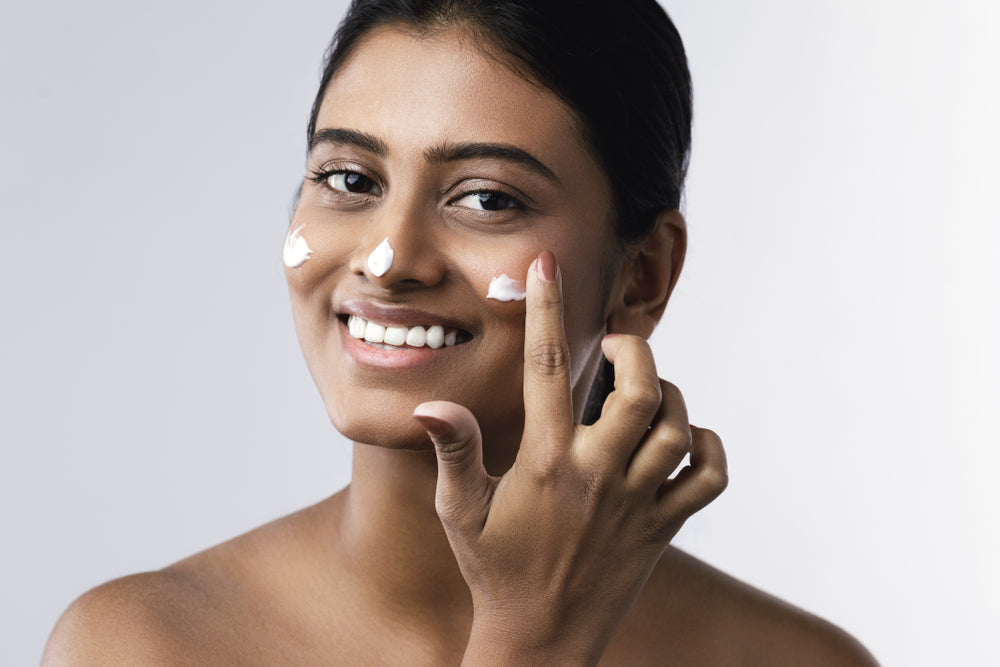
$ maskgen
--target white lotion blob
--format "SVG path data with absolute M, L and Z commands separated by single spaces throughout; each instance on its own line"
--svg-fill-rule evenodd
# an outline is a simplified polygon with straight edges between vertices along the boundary
M 282 255 L 284 263 L 288 268 L 296 268 L 300 266 L 308 259 L 312 251 L 305 240 L 300 233 L 305 225 L 302 225 L 290 231 L 286 237 Z
M 526 293 L 524 285 L 520 282 L 511 278 L 505 274 L 501 275 L 491 280 L 488 290 L 487 299 L 492 299 L 504 302 L 511 301 L 520 301 L 526 299 Z
M 393 262 L 394 252 L 389 243 L 388 236 L 376 248 L 370 255 L 367 262 L 368 267 L 374 276 L 379 277 L 383 276 L 391 267 Z

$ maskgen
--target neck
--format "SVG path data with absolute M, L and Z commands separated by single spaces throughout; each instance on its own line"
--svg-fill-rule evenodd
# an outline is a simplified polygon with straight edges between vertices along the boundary
M 439 628 L 447 626 L 468 632 L 472 617 L 472 599 L 435 509 L 437 460 L 430 442 L 423 440 L 424 449 L 398 449 L 355 443 L 353 449 L 352 482 L 339 499 L 336 522 L 339 529 L 337 541 L 343 567 L 360 584 L 358 588 L 368 601 L 391 613 L 398 613 Z M 489 424 L 484 430 L 484 465 L 491 475 L 503 475 L 515 461 L 522 428 L 522 416 L 518 415 L 502 424 Z M 584 383 L 577 383 L 576 405 L 581 406 L 596 369 L 596 362 L 584 369 Z
M 340 522 L 340 545 L 346 566 L 364 585 L 364 594 L 371 597 L 371 602 L 431 623 L 471 623 L 472 609 L 471 597 L 436 513 L 434 503 L 437 473 L 437 463 L 433 450 L 396 450 L 355 443 L 353 452 L 352 481 L 346 492 Z
M 472 605 L 470 594 L 435 508 L 438 463 L 433 447 L 425 432 L 414 423 L 408 449 L 354 443 L 353 447 L 352 482 L 342 497 L 339 515 L 339 548 L 347 565 L 369 593 L 396 606 L 406 605 L 425 615 L 437 610 L 462 611 L 471 620 Z M 513 465 L 522 428 L 522 415 L 515 415 L 498 424 L 487 424 L 483 434 L 484 465 L 490 474 L 501 475 Z

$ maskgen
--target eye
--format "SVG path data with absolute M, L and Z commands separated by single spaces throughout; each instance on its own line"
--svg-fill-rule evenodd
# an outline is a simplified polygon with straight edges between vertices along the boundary
M 458 206 L 475 210 L 491 212 L 520 207 L 518 201 L 513 197 L 504 193 L 496 191 L 483 191 L 468 194 L 461 197 L 453 202 Z
M 346 193 L 359 194 L 380 194 L 380 191 L 376 183 L 371 179 L 357 172 L 349 171 L 334 171 L 324 175 L 326 183 L 333 190 Z

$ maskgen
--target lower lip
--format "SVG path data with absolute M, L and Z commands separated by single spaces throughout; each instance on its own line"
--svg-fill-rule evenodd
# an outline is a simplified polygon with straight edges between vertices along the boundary
M 345 323 L 340 322 L 340 332 L 345 352 L 359 365 L 398 369 L 411 368 L 433 363 L 437 361 L 446 359 L 454 354 L 456 350 L 471 342 L 434 349 L 427 347 L 402 347 L 395 349 L 388 349 L 374 346 L 361 339 L 351 336 Z

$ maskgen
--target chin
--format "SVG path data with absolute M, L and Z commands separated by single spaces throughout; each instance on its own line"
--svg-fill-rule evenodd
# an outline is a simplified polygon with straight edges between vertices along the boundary
M 426 400 L 439 400 L 430 397 L 406 398 L 399 396 L 382 396 L 380 405 L 367 403 L 362 407 L 356 404 L 356 400 L 347 405 L 340 401 L 330 401 L 326 403 L 327 412 L 333 426 L 346 438 L 353 442 L 375 446 L 390 450 L 433 452 L 434 446 L 426 432 L 412 416 L 413 409 Z M 512 410 L 503 414 L 480 413 L 474 406 L 469 406 L 479 423 L 483 442 L 484 463 L 491 474 L 502 474 L 509 466 L 516 454 L 522 433 L 524 420 L 523 409 Z M 455 400 L 449 396 L 440 400 Z
M 354 410 L 348 415 L 336 406 L 327 405 L 328 416 L 335 429 L 346 438 L 354 442 L 392 449 L 426 451 L 434 448 L 426 432 L 412 417 L 412 409 L 416 407 L 416 402 L 408 411 L 398 404 L 390 407 L 363 411 Z

